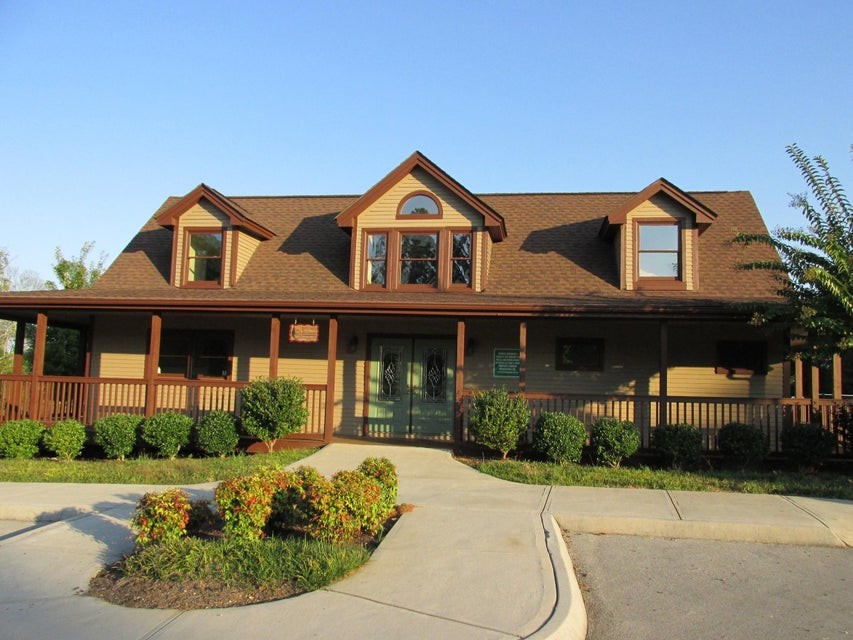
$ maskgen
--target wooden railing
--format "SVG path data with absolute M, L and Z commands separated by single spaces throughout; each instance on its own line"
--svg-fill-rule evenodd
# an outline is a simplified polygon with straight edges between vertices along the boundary
M 781 452 L 780 434 L 785 424 L 819 422 L 826 428 L 834 431 L 834 420 L 841 401 L 823 399 L 815 400 L 800 398 L 739 399 L 702 397 L 668 397 L 666 404 L 667 424 L 688 423 L 700 428 L 704 450 L 712 452 L 717 450 L 717 434 L 720 428 L 729 422 L 742 422 L 760 427 L 766 435 L 772 452 Z M 606 416 L 630 420 L 640 429 L 641 448 L 649 449 L 651 445 L 651 434 L 660 421 L 660 398 L 653 396 L 619 396 L 525 393 L 532 415 L 527 438 L 532 436 L 534 425 L 540 414 L 545 411 L 561 412 L 577 417 L 589 428 L 596 418 Z M 463 441 L 470 441 L 469 426 L 474 391 L 465 391 L 460 399 L 461 407 Z M 842 453 L 843 443 L 839 437 L 837 453 Z
M 24 375 L 1 375 L 0 380 L 0 423 L 14 419 L 32 418 L 50 424 L 66 419 L 75 419 L 89 426 L 101 417 L 119 413 L 145 416 L 148 403 L 148 386 L 144 380 L 119 378 L 45 377 L 38 378 L 35 401 L 33 405 L 32 377 Z M 248 383 L 219 380 L 178 380 L 160 379 L 153 386 L 155 397 L 153 405 L 155 414 L 170 411 L 185 413 L 197 421 L 212 410 L 222 410 L 238 416 L 240 408 L 240 391 Z M 307 406 L 309 417 L 301 435 L 320 439 L 325 431 L 326 385 L 305 384 Z

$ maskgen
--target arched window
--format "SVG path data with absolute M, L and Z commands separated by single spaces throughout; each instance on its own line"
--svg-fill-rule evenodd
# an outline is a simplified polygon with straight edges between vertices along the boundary
M 398 217 L 441 217 L 441 207 L 437 200 L 430 194 L 423 192 L 416 192 L 408 196 L 402 201 L 398 211 Z

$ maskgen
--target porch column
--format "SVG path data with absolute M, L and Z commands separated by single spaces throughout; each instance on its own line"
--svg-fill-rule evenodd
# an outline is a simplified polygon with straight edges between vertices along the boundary
M 798 356 L 793 360 L 794 372 L 794 397 L 798 399 L 804 398 L 804 369 L 803 362 Z M 806 422 L 808 420 L 807 415 L 807 408 L 800 403 L 794 407 L 792 414 L 792 421 Z
M 334 416 L 336 385 L 336 360 L 338 336 L 338 323 L 337 316 L 330 316 L 329 321 L 329 329 L 327 355 L 327 370 L 326 393 L 324 429 L 324 442 L 329 443 L 332 439 L 334 424 Z
M 668 322 L 664 319 L 660 324 L 659 331 L 660 329 L 659 380 L 659 407 L 658 426 L 665 426 L 668 422 Z
M 90 316 L 88 324 L 85 333 L 85 341 L 83 359 L 83 373 L 84 377 L 91 377 L 91 367 L 93 347 L 94 323 L 95 321 L 94 316 Z
M 16 329 L 13 362 L 13 368 L 12 373 L 18 375 L 23 374 L 24 350 L 26 328 L 26 324 L 23 320 L 16 323 Z
M 832 377 L 833 381 L 833 399 L 838 400 L 842 399 L 842 360 L 840 354 L 836 353 L 833 357 L 833 373 Z
M 269 377 L 274 378 L 278 376 L 278 362 L 280 350 L 280 332 L 281 320 L 278 314 L 271 315 L 270 334 L 269 361 Z
M 519 392 L 523 393 L 526 391 L 527 351 L 527 321 L 521 321 L 519 327 L 519 379 L 518 384 Z
M 463 399 L 462 395 L 464 388 L 464 363 L 466 347 L 466 322 L 462 319 L 458 319 L 456 325 L 457 325 L 456 344 L 456 365 L 454 377 L 455 383 L 455 406 L 456 408 L 454 438 L 457 444 L 461 444 L 463 439 Z
M 162 324 L 162 318 L 160 313 L 153 313 L 151 317 L 149 342 L 146 357 L 145 368 L 146 390 L 146 397 L 145 416 L 150 417 L 155 414 L 157 402 L 156 391 L 156 382 L 157 378 L 160 348 Z
M 820 369 L 816 366 L 811 366 L 811 375 L 810 396 L 814 404 L 819 398 L 820 390 Z M 813 405 L 813 410 L 815 408 Z
M 47 315 L 39 312 L 37 316 L 32 368 L 31 377 L 31 382 L 29 415 L 29 419 L 36 420 L 41 420 L 40 410 L 40 379 L 43 375 L 45 355 L 45 348 L 47 328 Z

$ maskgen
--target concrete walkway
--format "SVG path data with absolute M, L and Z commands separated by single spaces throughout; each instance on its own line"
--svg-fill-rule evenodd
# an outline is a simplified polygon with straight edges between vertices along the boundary
M 311 464 L 325 474 L 354 467 L 367 456 L 388 456 L 397 466 L 400 479 L 399 501 L 417 506 L 400 520 L 363 569 L 326 589 L 287 600 L 239 608 L 190 612 L 128 609 L 78 595 L 101 567 L 133 549 L 127 523 L 136 501 L 146 491 L 164 488 L 133 485 L 97 485 L 0 483 L 0 520 L 20 521 L 0 528 L 0 639 L 45 637 L 68 638 L 228 638 L 238 632 L 241 638 L 391 638 L 584 638 L 586 631 L 586 614 L 559 528 L 582 531 L 853 547 L 853 502 L 749 495 L 516 485 L 488 477 L 454 461 L 447 451 L 396 446 L 333 444 L 298 464 Z M 197 496 L 210 496 L 213 484 L 188 488 Z

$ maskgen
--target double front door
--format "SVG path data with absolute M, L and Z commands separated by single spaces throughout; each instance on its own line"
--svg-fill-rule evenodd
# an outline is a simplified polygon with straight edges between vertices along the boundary
M 455 340 L 428 338 L 373 337 L 371 345 L 368 434 L 376 436 L 433 436 L 445 434 L 452 436 L 454 421 L 454 399 Z

